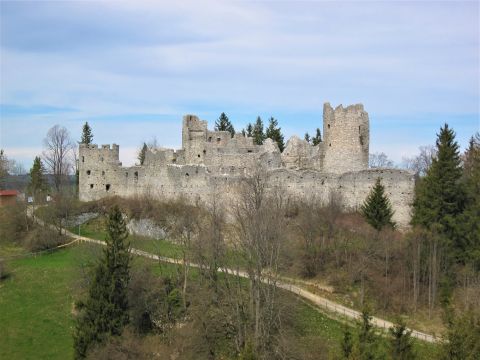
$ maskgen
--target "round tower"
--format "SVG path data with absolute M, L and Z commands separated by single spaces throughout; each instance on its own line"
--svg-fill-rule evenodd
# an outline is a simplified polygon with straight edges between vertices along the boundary
M 325 151 L 324 168 L 325 172 L 341 174 L 347 172 L 364 170 L 368 168 L 369 146 L 369 119 L 368 114 L 364 109 L 362 104 L 351 105 L 345 108 L 341 105 L 334 109 L 330 105 L 329 103 L 325 103 L 323 113 L 323 132 L 324 136 L 323 141 Z

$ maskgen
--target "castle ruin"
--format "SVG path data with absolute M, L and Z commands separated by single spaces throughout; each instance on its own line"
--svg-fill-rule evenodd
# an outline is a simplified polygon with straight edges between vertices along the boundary
M 183 116 L 182 148 L 178 150 L 168 149 L 155 149 L 147 151 L 143 165 L 123 167 L 119 159 L 119 146 L 79 144 L 79 196 L 82 201 L 96 200 L 108 196 L 116 195 L 129 197 L 147 194 L 159 198 L 175 198 L 181 196 L 194 200 L 210 201 L 212 194 L 224 194 L 230 200 L 238 181 L 247 176 L 259 165 L 268 175 L 269 187 L 281 188 L 285 195 L 294 198 L 312 199 L 326 204 L 333 194 L 338 194 L 345 209 L 356 210 L 361 206 L 377 178 L 381 178 L 394 210 L 394 220 L 402 227 L 407 226 L 410 219 L 410 207 L 413 199 L 414 175 L 408 171 L 396 169 L 368 169 L 369 145 L 369 116 L 361 104 L 344 107 L 340 105 L 334 109 L 326 102 L 323 111 L 323 141 L 315 146 L 295 136 L 289 139 L 282 154 L 274 141 L 267 138 L 263 145 L 255 145 L 252 138 L 238 133 L 233 136 L 227 131 L 209 131 L 206 122 L 193 115 Z

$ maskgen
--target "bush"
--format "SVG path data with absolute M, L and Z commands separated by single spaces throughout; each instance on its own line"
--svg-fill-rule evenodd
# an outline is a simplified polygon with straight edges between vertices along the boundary
M 24 247 L 33 252 L 45 250 L 53 248 L 65 243 L 65 236 L 60 234 L 52 229 L 45 227 L 37 226 L 30 232 L 26 236 L 24 240 Z
M 8 273 L 6 267 L 5 261 L 2 259 L 0 259 L 0 281 L 8 277 Z

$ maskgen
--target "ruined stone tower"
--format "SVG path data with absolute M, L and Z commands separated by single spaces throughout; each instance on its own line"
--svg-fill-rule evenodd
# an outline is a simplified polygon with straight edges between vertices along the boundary
M 324 155 L 323 170 L 326 172 L 339 174 L 352 171 L 359 171 L 368 169 L 369 143 L 369 118 L 367 113 L 361 104 L 352 105 L 345 108 L 341 105 L 334 109 L 330 106 L 329 102 L 324 104 L 323 125 L 323 136 Z

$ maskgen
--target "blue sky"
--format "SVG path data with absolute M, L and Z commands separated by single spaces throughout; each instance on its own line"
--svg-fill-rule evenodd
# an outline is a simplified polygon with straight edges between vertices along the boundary
M 42 152 L 42 140 L 50 127 L 58 123 L 67 127 L 75 139 L 79 139 L 83 122 L 92 124 L 95 144 L 120 144 L 121 160 L 127 165 L 133 163 L 136 149 L 140 143 L 156 137 L 159 144 L 178 148 L 181 144 L 181 117 L 187 113 L 197 114 L 211 124 L 224 110 L 239 130 L 259 115 L 263 118 L 276 117 L 287 137 L 321 127 L 323 102 L 329 102 L 333 105 L 363 103 L 370 116 L 371 152 L 383 151 L 396 161 L 416 153 L 419 146 L 434 143 L 439 127 L 447 121 L 453 128 L 462 147 L 480 127 L 479 80 L 479 2 L 439 1 L 405 2 L 239 1 L 123 2 L 67 1 L 0 1 L 1 54 L 0 59 L 0 145 L 8 155 L 30 168 L 34 156 Z

